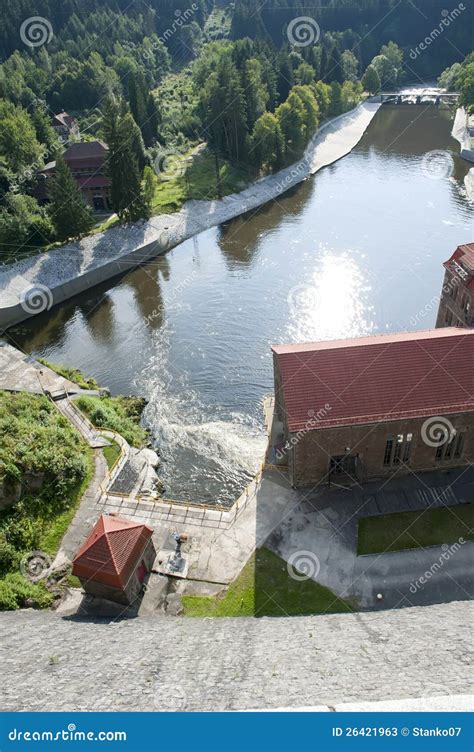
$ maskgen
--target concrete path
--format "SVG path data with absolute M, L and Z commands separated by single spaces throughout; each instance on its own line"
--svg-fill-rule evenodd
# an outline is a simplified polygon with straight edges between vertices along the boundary
M 83 390 L 76 384 L 60 376 L 53 371 L 4 341 L 0 341 L 0 390 L 13 391 L 24 391 L 39 394 L 48 393 L 75 394 L 83 392 L 87 394 L 98 394 L 98 392 Z
M 97 502 L 102 492 L 101 487 L 105 480 L 107 475 L 107 465 L 103 455 L 99 448 L 94 451 L 94 473 L 93 478 L 87 490 L 83 496 L 75 515 L 63 538 L 58 552 L 53 563 L 53 568 L 58 569 L 69 563 L 80 546 L 84 542 L 85 534 L 90 530 L 97 520 Z
M 426 473 L 395 478 L 388 482 L 373 482 L 357 488 L 328 490 L 324 488 L 308 491 L 291 489 L 285 475 L 275 470 L 273 476 L 273 496 L 279 498 L 282 505 L 286 502 L 286 513 L 266 544 L 286 561 L 295 556 L 308 560 L 313 579 L 330 588 L 336 595 L 353 601 L 359 609 L 386 608 L 444 602 L 456 599 L 469 599 L 473 592 L 474 542 L 466 542 L 452 549 L 449 545 L 364 556 L 356 556 L 358 520 L 363 517 L 401 511 L 418 510 L 446 505 L 453 506 L 474 501 L 474 468 L 439 473 Z
M 469 694 L 472 677 L 472 607 L 464 601 L 448 604 L 372 613 L 286 618 L 189 619 L 185 618 L 149 617 L 107 623 L 59 617 L 48 612 L 20 611 L 0 614 L 2 682 L 0 688 L 0 706 L 3 711 L 145 711 L 169 710 L 206 711 L 321 706 L 426 697 Z

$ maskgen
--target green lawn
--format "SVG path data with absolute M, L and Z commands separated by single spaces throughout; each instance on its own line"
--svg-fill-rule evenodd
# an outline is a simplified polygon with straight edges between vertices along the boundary
M 103 453 L 106 460 L 109 471 L 113 468 L 121 454 L 121 449 L 118 443 L 114 441 L 109 439 L 111 442 L 109 446 L 103 447 Z
M 358 555 L 379 553 L 387 551 L 393 551 L 456 543 L 461 537 L 465 540 L 473 540 L 474 504 L 464 504 L 448 508 L 444 507 L 422 511 L 405 512 L 369 517 L 359 520 L 358 533 Z
M 338 598 L 328 589 L 311 580 L 296 581 L 288 575 L 286 562 L 269 550 L 262 547 L 251 558 L 237 579 L 232 583 L 224 594 L 216 597 L 183 596 L 184 616 L 210 616 L 216 617 L 309 615 L 314 614 L 351 612 L 353 608 L 346 602 Z
M 207 149 L 193 156 L 195 150 L 191 149 L 183 155 L 183 169 L 186 167 L 184 175 L 179 175 L 171 179 L 158 179 L 152 206 L 152 214 L 169 213 L 179 210 L 186 201 L 191 199 L 202 200 L 217 199 L 216 170 L 214 157 Z M 243 190 L 255 176 L 250 174 L 246 169 L 233 167 L 229 162 L 221 160 L 220 167 L 220 183 L 221 195 L 226 195 Z

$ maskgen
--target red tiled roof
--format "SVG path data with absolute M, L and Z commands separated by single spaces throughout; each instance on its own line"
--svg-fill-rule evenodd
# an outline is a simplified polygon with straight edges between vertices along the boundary
M 102 515 L 97 522 L 90 534 L 77 552 L 73 560 L 72 573 L 82 579 L 87 579 L 113 587 L 124 588 L 138 563 L 148 542 L 152 536 L 153 530 L 148 526 L 117 517 Z
M 290 433 L 306 428 L 310 430 L 328 427 L 464 412 L 474 412 L 474 330 L 454 328 L 442 328 L 427 331 L 273 347 L 281 376 L 283 403 Z M 326 404 L 330 408 L 320 413 Z
M 447 269 L 456 274 L 467 288 L 474 290 L 474 243 L 459 245 L 450 258 L 442 265 Z

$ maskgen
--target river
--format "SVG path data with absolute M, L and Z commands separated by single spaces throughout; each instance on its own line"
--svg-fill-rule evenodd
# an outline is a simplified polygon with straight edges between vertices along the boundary
M 9 331 L 11 341 L 36 356 L 77 367 L 117 393 L 144 395 L 149 401 L 144 418 L 162 455 L 161 475 L 168 497 L 227 504 L 237 497 L 257 467 L 265 447 L 261 399 L 272 389 L 271 344 L 428 328 L 434 326 L 443 274 L 442 264 L 458 244 L 472 240 L 472 207 L 466 199 L 462 181 L 470 166 L 458 157 L 459 146 L 450 135 L 452 115 L 434 106 L 382 106 L 354 152 L 266 206 L 186 242 L 146 266 L 80 296 Z M 441 151 L 427 160 L 426 153 Z

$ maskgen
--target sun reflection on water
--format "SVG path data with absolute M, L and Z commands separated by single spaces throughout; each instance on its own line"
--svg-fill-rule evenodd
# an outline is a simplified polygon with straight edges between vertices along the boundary
M 374 332 L 373 309 L 368 300 L 371 289 L 355 258 L 345 254 L 328 253 L 318 260 L 318 265 L 303 283 L 290 289 L 287 300 L 290 312 L 288 327 L 288 337 L 290 341 L 301 342 L 354 337 L 367 335 Z

